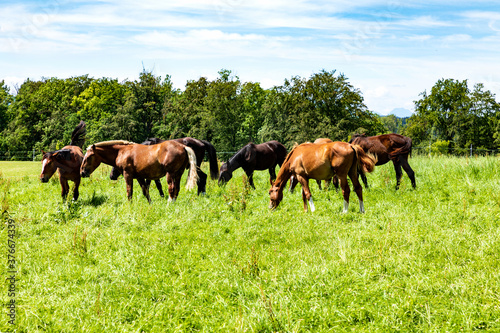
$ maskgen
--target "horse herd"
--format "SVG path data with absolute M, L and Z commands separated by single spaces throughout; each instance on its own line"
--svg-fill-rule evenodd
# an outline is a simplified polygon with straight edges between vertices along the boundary
M 137 180 L 145 197 L 151 202 L 149 191 L 151 181 L 154 180 L 161 196 L 164 196 L 160 179 L 166 176 L 168 187 L 169 201 L 176 201 L 180 188 L 180 181 L 185 169 L 189 169 L 186 188 L 191 189 L 197 186 L 198 194 L 205 193 L 208 176 L 200 168 L 206 153 L 209 161 L 210 177 L 222 185 L 230 180 L 234 171 L 241 167 L 247 176 L 250 185 L 255 189 L 253 174 L 255 170 L 269 170 L 271 187 L 269 191 L 270 199 L 269 207 L 274 210 L 283 199 L 283 191 L 290 178 L 290 192 L 299 182 L 302 186 L 302 196 L 305 212 L 309 203 L 311 211 L 315 210 L 309 186 L 309 179 L 316 179 L 321 190 L 321 179 L 328 183 L 333 182 L 336 188 L 341 188 L 344 200 L 344 213 L 348 210 L 350 191 L 347 176 L 351 179 L 354 190 L 358 197 L 360 205 L 360 212 L 364 212 L 362 189 L 358 175 L 368 187 L 365 173 L 373 172 L 375 166 L 392 161 L 395 169 L 397 182 L 396 189 L 399 188 L 403 168 L 409 177 L 415 189 L 416 185 L 414 173 L 408 163 L 408 157 L 411 152 L 412 142 L 410 138 L 395 133 L 376 136 L 355 135 L 350 142 L 334 142 L 329 139 L 318 139 L 313 143 L 296 144 L 290 152 L 279 142 L 271 141 L 260 144 L 248 143 L 219 168 L 215 148 L 210 142 L 187 137 L 173 140 L 149 139 L 140 144 L 122 140 L 106 141 L 93 144 L 87 147 L 85 156 L 82 151 L 86 133 L 85 123 L 81 121 L 73 131 L 70 144 L 59 150 L 48 152 L 43 152 L 41 182 L 47 182 L 57 169 L 62 190 L 61 194 L 64 201 L 69 193 L 69 181 L 74 181 L 73 200 L 77 200 L 79 196 L 78 188 L 82 177 L 88 177 L 102 163 L 112 166 L 110 178 L 115 181 L 121 174 L 125 178 L 128 200 L 133 196 L 133 179 Z M 281 168 L 276 176 L 275 169 L 278 164 Z

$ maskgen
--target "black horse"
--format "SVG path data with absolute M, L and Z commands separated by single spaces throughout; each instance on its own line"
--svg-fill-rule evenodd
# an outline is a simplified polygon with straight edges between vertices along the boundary
M 364 135 L 355 134 L 349 142 L 349 143 L 361 146 L 365 152 L 375 154 L 378 159 L 376 165 L 382 165 L 392 160 L 395 169 L 397 182 L 396 189 L 399 188 L 402 175 L 401 167 L 404 169 L 411 181 L 413 188 L 416 188 L 415 174 L 408 162 L 408 158 L 412 150 L 412 142 L 411 138 L 394 133 L 368 137 Z M 366 176 L 362 174 L 361 175 L 365 187 L 368 187 Z
M 207 174 L 202 171 L 200 167 L 206 152 L 208 155 L 209 161 L 210 175 L 213 180 L 217 179 L 219 175 L 216 151 L 215 147 L 209 141 L 195 139 L 190 137 L 186 137 L 171 140 L 181 143 L 188 147 L 192 148 L 195 153 L 197 162 L 197 166 L 198 180 L 197 184 L 198 188 L 198 194 L 207 192 L 206 191 Z M 149 138 L 140 144 L 152 145 L 167 141 L 157 138 Z M 117 168 L 113 168 L 110 175 L 110 179 L 115 180 L 123 173 Z M 155 179 L 155 183 L 161 196 L 164 197 L 161 182 Z M 151 181 L 150 180 L 146 180 L 147 185 L 149 186 Z
M 280 143 L 276 141 L 270 141 L 260 144 L 249 143 L 242 148 L 225 163 L 220 167 L 219 185 L 229 181 L 232 177 L 233 171 L 241 167 L 245 172 L 249 180 L 249 184 L 255 189 L 253 181 L 253 172 L 256 170 L 264 170 L 268 169 L 270 174 L 270 182 L 276 179 L 275 167 L 277 165 L 281 166 L 287 154 L 287 149 Z

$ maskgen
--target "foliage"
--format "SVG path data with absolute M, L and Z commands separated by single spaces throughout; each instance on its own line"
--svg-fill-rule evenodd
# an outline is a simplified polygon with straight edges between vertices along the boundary
M 441 79 L 432 87 L 430 95 L 425 91 L 419 95 L 423 97 L 415 102 L 415 113 L 410 117 L 408 126 L 404 132 L 418 144 L 426 140 L 444 140 L 450 142 L 450 148 L 456 147 L 463 148 L 471 146 L 493 149 L 499 144 L 494 142 L 494 138 L 498 138 L 498 133 L 496 128 L 500 105 L 496 102 L 492 93 L 484 90 L 484 86 L 480 84 L 475 85 L 473 91 L 468 90 L 467 80 L 460 81 L 451 79 Z
M 316 212 L 303 213 L 300 191 L 285 193 L 280 208 L 271 212 L 268 208 L 268 172 L 255 173 L 256 190 L 247 190 L 243 172 L 239 169 L 226 187 L 218 187 L 216 181 L 209 180 L 206 196 L 199 196 L 182 188 L 177 201 L 170 205 L 152 188 L 152 205 L 136 189 L 132 203 L 127 201 L 124 180 L 109 181 L 109 168 L 101 165 L 89 179 L 82 179 L 79 202 L 62 204 L 57 177 L 45 184 L 39 183 L 40 162 L 0 162 L 0 201 L 16 224 L 17 294 L 15 328 L 8 324 L 6 315 L 0 322 L 0 331 L 39 332 L 163 332 L 167 331 L 240 332 L 445 332 L 485 330 L 499 331 L 500 254 L 500 165 L 495 157 L 463 158 L 440 156 L 430 158 L 419 156 L 410 161 L 416 173 L 418 188 L 413 190 L 405 174 L 399 191 L 394 190 L 394 170 L 391 165 L 381 166 L 368 176 L 371 188 L 363 190 L 366 214 L 358 214 L 358 200 L 352 191 L 349 213 L 342 214 L 342 194 L 334 191 L 319 191 L 315 183 L 310 181 Z M 0 303 L 8 303 L 7 283 L 1 283 Z M 7 227 L 3 222 L 0 231 L 0 243 L 7 244 Z

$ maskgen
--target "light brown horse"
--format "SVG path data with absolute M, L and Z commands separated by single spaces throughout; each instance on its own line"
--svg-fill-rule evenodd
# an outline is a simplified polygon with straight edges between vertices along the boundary
M 270 208 L 275 209 L 279 204 L 283 197 L 283 190 L 289 178 L 294 175 L 302 185 L 302 195 L 304 206 L 304 211 L 307 211 L 307 203 L 308 201 L 313 212 L 315 209 L 308 183 L 309 179 L 323 180 L 332 178 L 335 174 L 339 178 L 344 200 L 344 213 L 348 211 L 350 189 L 347 180 L 347 175 L 351 179 L 355 191 L 358 197 L 360 204 L 360 212 L 365 213 L 362 194 L 362 187 L 359 182 L 358 177 L 358 168 L 364 172 L 373 172 L 376 161 L 376 158 L 370 154 L 366 154 L 361 147 L 343 142 L 331 142 L 333 143 L 322 144 L 304 143 L 294 148 L 287 156 L 269 192 L 270 196 Z
M 368 137 L 364 135 L 355 134 L 349 142 L 353 144 L 360 145 L 366 153 L 367 152 L 376 155 L 378 159 L 377 166 L 385 164 L 390 161 L 392 161 L 395 169 L 397 182 L 396 189 L 399 188 L 402 176 L 402 168 L 404 169 L 411 181 L 413 188 L 416 188 L 415 174 L 408 162 L 408 158 L 411 153 L 412 147 L 412 142 L 411 138 L 394 133 Z M 365 186 L 368 187 L 366 176 L 362 174 L 360 174 Z
M 61 188 L 61 195 L 64 201 L 66 199 L 70 189 L 68 181 L 74 182 L 73 196 L 73 200 L 77 200 L 79 196 L 79 187 L 81 179 L 80 174 L 80 167 L 83 159 L 83 155 L 81 147 L 84 143 L 86 131 L 86 125 L 82 120 L 74 130 L 72 134 L 70 145 L 63 147 L 62 149 L 50 152 L 43 152 L 42 169 L 40 176 L 40 181 L 43 183 L 47 183 L 57 169 Z
M 292 175 L 290 179 L 290 186 L 289 190 L 292 194 L 293 193 L 295 188 L 298 183 L 298 180 Z M 331 139 L 327 138 L 318 138 L 312 143 L 317 144 L 322 144 L 334 142 Z M 338 192 L 339 187 L 338 180 L 335 176 L 333 179 L 334 186 Z M 332 179 L 328 179 L 324 180 L 325 184 L 325 188 L 329 188 L 331 181 L 332 183 Z M 316 180 L 317 183 L 320 190 L 322 190 L 321 180 Z
M 132 142 L 117 140 L 97 143 L 88 147 L 81 166 L 81 177 L 88 177 L 102 162 L 116 168 L 123 174 L 126 182 L 128 199 L 131 200 L 133 193 L 133 179 L 137 179 L 147 200 L 151 202 L 149 190 L 145 180 L 158 180 L 166 175 L 169 193 L 169 201 L 175 201 L 178 195 L 180 187 L 180 180 L 185 169 L 189 168 L 189 175 L 187 185 L 187 189 L 192 189 L 196 184 L 198 178 L 196 164 L 196 157 L 194 151 L 190 148 L 180 143 L 173 141 L 167 141 L 154 145 L 146 145 L 136 144 Z

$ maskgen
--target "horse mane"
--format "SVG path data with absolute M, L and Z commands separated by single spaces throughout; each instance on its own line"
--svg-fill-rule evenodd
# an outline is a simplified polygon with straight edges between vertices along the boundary
M 115 145 L 126 145 L 137 144 L 134 142 L 123 140 L 110 140 L 112 141 L 107 141 L 99 142 L 89 146 L 87 149 L 87 150 L 94 145 L 98 147 L 110 146 Z
M 82 148 L 85 141 L 86 131 L 86 124 L 84 121 L 80 121 L 80 122 L 72 132 L 70 145 L 75 146 Z

